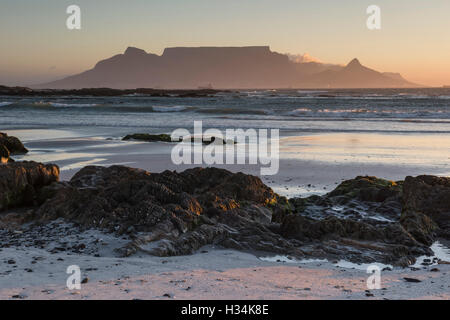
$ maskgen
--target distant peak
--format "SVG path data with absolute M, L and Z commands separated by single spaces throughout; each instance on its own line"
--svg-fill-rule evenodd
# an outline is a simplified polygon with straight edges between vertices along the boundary
M 349 67 L 360 67 L 362 66 L 360 62 L 357 58 L 355 58 L 346 66 Z
M 145 55 L 147 54 L 146 51 L 143 50 L 135 47 L 128 47 L 124 53 L 126 55 Z

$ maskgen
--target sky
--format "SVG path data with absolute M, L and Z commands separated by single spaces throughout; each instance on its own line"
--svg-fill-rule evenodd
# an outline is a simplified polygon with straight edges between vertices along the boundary
M 450 85 L 450 0 L 444 0 L 313 0 L 126 0 L 0 0 L 0 84 L 11 85 L 25 85 L 41 83 L 84 71 L 93 67 L 96 62 L 122 52 L 129 46 L 139 47 L 149 52 L 161 54 L 165 47 L 184 46 L 238 46 L 269 45 L 274 52 L 300 54 L 307 53 L 323 62 L 345 64 L 356 57 L 366 66 L 385 72 L 399 72 L 410 81 L 429 86 Z M 367 15 L 366 10 L 369 5 L 378 5 L 381 9 L 381 30 L 369 30 L 366 25 Z M 81 30 L 67 30 L 67 6 L 76 4 L 81 8 Z

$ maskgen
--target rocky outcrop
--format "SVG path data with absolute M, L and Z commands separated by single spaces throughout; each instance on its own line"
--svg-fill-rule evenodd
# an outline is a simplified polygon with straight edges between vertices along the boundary
M 167 134 L 155 134 L 139 133 L 131 134 L 126 136 L 121 140 L 125 141 L 134 140 L 138 141 L 153 142 L 179 142 L 186 140 L 192 142 L 190 143 L 195 143 L 197 139 L 200 140 L 200 137 L 196 138 L 196 137 L 189 136 L 185 138 L 177 140 L 173 140 L 171 136 Z M 236 144 L 236 141 L 232 140 L 226 140 L 222 137 L 208 136 L 201 136 L 202 144 L 207 145 L 215 143 L 216 144 Z
M 299 251 L 291 244 L 269 229 L 272 213 L 276 210 L 284 210 L 287 200 L 277 195 L 258 178 L 240 173 L 233 174 L 225 170 L 211 168 L 207 169 L 198 168 L 179 173 L 167 171 L 160 174 L 151 174 L 145 171 L 118 166 L 108 168 L 96 167 L 87 167 L 78 172 L 68 184 L 60 189 L 53 198 L 44 203 L 35 213 L 35 217 L 42 221 L 54 220 L 61 217 L 80 224 L 88 228 L 100 228 L 112 232 L 134 234 L 137 238 L 128 247 L 123 249 L 123 255 L 129 255 L 139 250 L 162 256 L 189 254 L 206 244 L 219 243 L 225 246 L 234 248 L 273 251 L 273 246 L 280 243 L 281 251 Z
M 386 222 L 397 222 L 400 216 L 402 205 L 402 186 L 403 182 L 395 182 L 373 177 L 360 177 L 354 179 L 345 181 L 339 185 L 336 189 L 324 196 L 313 196 L 306 198 L 294 198 L 289 200 L 290 204 L 294 207 L 296 212 L 308 217 L 318 219 L 324 219 L 330 216 L 355 220 L 355 221 Z
M 402 201 L 403 183 L 390 181 L 367 176 L 345 181 L 334 190 L 323 196 L 313 196 L 306 198 L 296 198 L 288 200 L 296 213 L 282 217 L 276 217 L 281 223 L 281 233 L 283 237 L 295 239 L 305 242 L 320 241 L 325 244 L 330 241 L 342 244 L 350 243 L 353 248 L 364 248 L 364 252 L 359 252 L 363 255 L 375 257 L 387 263 L 406 266 L 415 260 L 415 255 L 424 254 L 429 250 L 406 231 L 399 222 L 402 208 Z M 348 256 L 345 248 L 340 255 Z M 348 260 L 359 260 L 356 256 Z
M 381 203 L 390 198 L 397 198 L 401 195 L 402 189 L 402 182 L 395 182 L 368 176 L 359 176 L 354 179 L 342 182 L 337 188 L 326 196 L 330 198 L 341 196 L 350 200 L 357 200 Z
M 36 205 L 42 202 L 45 198 L 45 194 L 42 193 L 45 186 L 47 186 L 59 180 L 59 168 L 55 165 L 45 165 L 33 162 L 17 162 L 0 165 L 0 211 L 12 208 L 19 207 Z
M 85 88 L 85 85 L 80 89 L 45 89 L 41 90 L 37 89 L 32 89 L 25 87 L 14 87 L 0 86 L 0 95 L 13 96 L 78 96 L 98 96 L 102 97 L 138 95 L 144 95 L 152 97 L 169 97 L 173 98 L 176 97 L 183 98 L 187 97 L 202 98 L 210 97 L 225 91 L 221 90 L 207 89 L 188 90 L 176 89 L 173 90 L 145 88 L 129 89 L 115 89 L 103 87 L 99 88 Z
M 409 176 L 405 180 L 403 190 L 403 210 L 401 220 L 402 225 L 418 240 L 425 244 L 430 245 L 437 236 L 450 239 L 450 178 L 431 176 L 421 176 L 414 178 Z
M 11 154 L 23 154 L 28 153 L 28 150 L 27 150 L 19 139 L 15 137 L 9 136 L 5 133 L 0 133 L 0 145 L 2 145 L 6 148 L 8 149 Z
M 405 266 L 413 262 L 416 256 L 432 253 L 427 246 L 419 242 L 399 224 L 401 209 L 401 184 L 369 177 L 361 177 L 345 182 L 334 191 L 323 197 L 314 197 L 288 200 L 277 195 L 258 178 L 240 173 L 234 174 L 225 170 L 210 168 L 206 169 L 196 168 L 180 173 L 168 171 L 159 174 L 118 166 L 108 168 L 98 167 L 86 167 L 76 174 L 69 183 L 59 185 L 55 190 L 55 195 L 36 210 L 34 217 L 40 221 L 47 221 L 63 218 L 87 228 L 96 228 L 120 234 L 127 234 L 133 238 L 132 242 L 119 250 L 125 257 L 139 251 L 161 256 L 190 254 L 206 244 L 216 244 L 233 249 L 284 254 L 299 258 L 308 257 L 332 259 L 345 259 L 357 262 L 377 261 Z
M 10 159 L 10 151 L 5 146 L 0 144 L 0 164 L 8 163 Z
M 0 164 L 10 163 L 15 161 L 10 157 L 12 153 L 13 154 L 23 154 L 28 153 L 28 150 L 27 150 L 19 139 L 15 137 L 9 136 L 5 133 L 0 133 Z
M 133 140 L 149 142 L 172 142 L 171 136 L 167 134 L 154 134 L 156 135 L 141 133 L 138 133 L 134 134 L 127 135 L 121 140 L 126 141 Z
M 56 166 L 25 162 L 0 166 L 0 210 L 16 206 L 35 205 L 34 210 L 26 218 L 45 223 L 62 219 L 86 229 L 93 228 L 128 237 L 131 241 L 117 250 L 122 256 L 129 256 L 139 251 L 158 256 L 184 255 L 193 253 L 204 245 L 213 244 L 244 251 L 287 255 L 297 258 L 343 259 L 359 263 L 381 262 L 401 266 L 409 266 L 418 256 L 432 254 L 429 245 L 440 237 L 448 237 L 450 179 L 427 176 L 408 178 L 403 182 L 396 182 L 370 177 L 359 177 L 344 182 L 333 191 L 323 196 L 287 199 L 276 194 L 257 177 L 215 168 L 195 168 L 180 173 L 169 171 L 154 173 L 122 166 L 102 167 L 91 166 L 83 168 L 68 182 L 57 182 L 59 173 Z

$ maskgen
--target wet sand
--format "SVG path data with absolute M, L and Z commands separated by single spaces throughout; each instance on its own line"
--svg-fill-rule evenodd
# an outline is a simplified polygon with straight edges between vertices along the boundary
M 90 255 L 61 253 L 51 254 L 46 250 L 29 247 L 18 247 L 2 248 L 0 252 L 0 299 L 234 299 L 450 299 L 450 265 L 426 266 L 414 271 L 408 268 L 382 272 L 382 289 L 368 292 L 366 282 L 368 275 L 365 270 L 356 270 L 336 267 L 331 262 L 318 262 L 305 264 L 262 261 L 253 254 L 208 247 L 191 256 L 166 258 L 138 256 L 122 259 L 115 256 L 106 244 L 100 257 Z M 450 175 L 449 164 L 450 150 L 437 136 L 415 143 L 415 137 L 406 135 L 356 134 L 323 134 L 285 137 L 281 140 L 280 172 L 274 176 L 262 176 L 263 181 L 278 193 L 290 197 L 327 193 L 342 181 L 360 175 L 371 175 L 398 181 L 408 175 L 432 174 L 437 175 Z M 76 130 L 8 130 L 8 134 L 19 137 L 31 153 L 15 159 L 55 163 L 61 167 L 61 180 L 68 180 L 80 169 L 87 165 L 97 165 L 108 166 L 116 164 L 145 169 L 151 172 L 161 172 L 167 169 L 181 171 L 198 165 L 177 166 L 172 163 L 170 153 L 173 145 L 166 143 L 124 142 L 119 139 L 133 130 L 121 132 L 104 130 L 101 135 L 96 128 L 81 134 Z M 66 268 L 73 264 L 81 266 L 82 274 L 90 280 L 79 290 L 71 291 L 66 288 Z M 223 165 L 225 169 L 259 175 L 260 166 L 238 165 Z M 107 242 L 115 242 L 121 240 L 107 235 L 97 235 Z M 417 279 L 422 282 L 412 283 L 404 281 L 404 277 Z
M 248 299 L 252 300 L 275 299 L 426 299 L 450 299 L 450 265 L 431 266 L 415 271 L 408 269 L 397 269 L 381 272 L 381 289 L 369 290 L 367 286 L 368 272 L 361 270 L 335 267 L 330 262 L 298 263 L 282 263 L 262 261 L 254 255 L 235 251 L 207 247 L 190 256 L 164 258 L 152 257 L 132 257 L 124 259 L 111 257 L 95 258 L 91 256 L 54 254 L 38 249 L 11 248 L 1 251 L 2 260 L 9 258 L 15 261 L 14 265 L 0 263 L 0 274 L 13 270 L 6 276 L 0 276 L 0 299 L 162 299 L 216 299 L 223 300 Z M 87 278 L 89 282 L 82 284 L 80 290 L 69 290 L 66 285 L 67 278 L 66 269 L 69 265 L 79 265 L 82 272 L 81 280 Z M 404 278 L 411 278 L 421 281 L 416 283 L 407 282 Z M 39 258 L 35 264 L 31 264 L 34 258 Z M 33 270 L 27 273 L 24 269 Z
M 395 134 L 391 135 L 381 134 L 349 134 L 332 134 L 285 136 L 280 140 L 280 161 L 278 174 L 271 176 L 262 176 L 263 181 L 278 193 L 290 197 L 325 193 L 331 191 L 343 180 L 352 179 L 359 175 L 370 175 L 392 180 L 403 180 L 407 175 L 415 176 L 423 174 L 450 176 L 450 140 L 436 135 L 422 136 Z M 121 137 L 132 132 L 113 129 L 97 129 L 84 130 L 82 135 L 78 130 L 9 130 L 8 134 L 18 136 L 31 152 L 23 157 L 17 157 L 18 160 L 31 160 L 47 163 L 51 162 L 61 166 L 61 180 L 68 180 L 81 168 L 88 165 L 110 166 L 118 164 L 142 169 L 152 172 L 161 172 L 165 170 L 183 171 L 200 165 L 173 165 L 170 154 L 175 144 L 167 143 L 153 143 L 130 141 L 121 141 Z M 260 176 L 261 165 L 235 165 L 215 165 L 233 172 L 241 172 Z

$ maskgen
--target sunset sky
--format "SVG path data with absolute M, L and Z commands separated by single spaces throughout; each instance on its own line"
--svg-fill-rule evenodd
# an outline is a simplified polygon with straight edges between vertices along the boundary
M 450 85 L 450 0 L 420 0 L 318 0 L 312 1 L 292 0 L 109 0 L 0 0 L 0 84 L 13 85 L 25 85 L 44 82 L 90 69 L 100 60 L 122 52 L 129 46 L 135 46 L 160 55 L 165 47 L 182 46 L 236 46 L 269 45 L 274 52 L 297 54 L 308 53 L 324 62 L 345 64 L 356 56 L 363 64 L 379 71 L 399 72 L 410 81 L 431 86 Z M 82 31 L 71 31 L 66 28 L 66 8 L 72 4 L 80 5 L 82 12 Z M 380 5 L 382 12 L 382 30 L 371 31 L 366 28 L 366 8 L 372 4 Z

